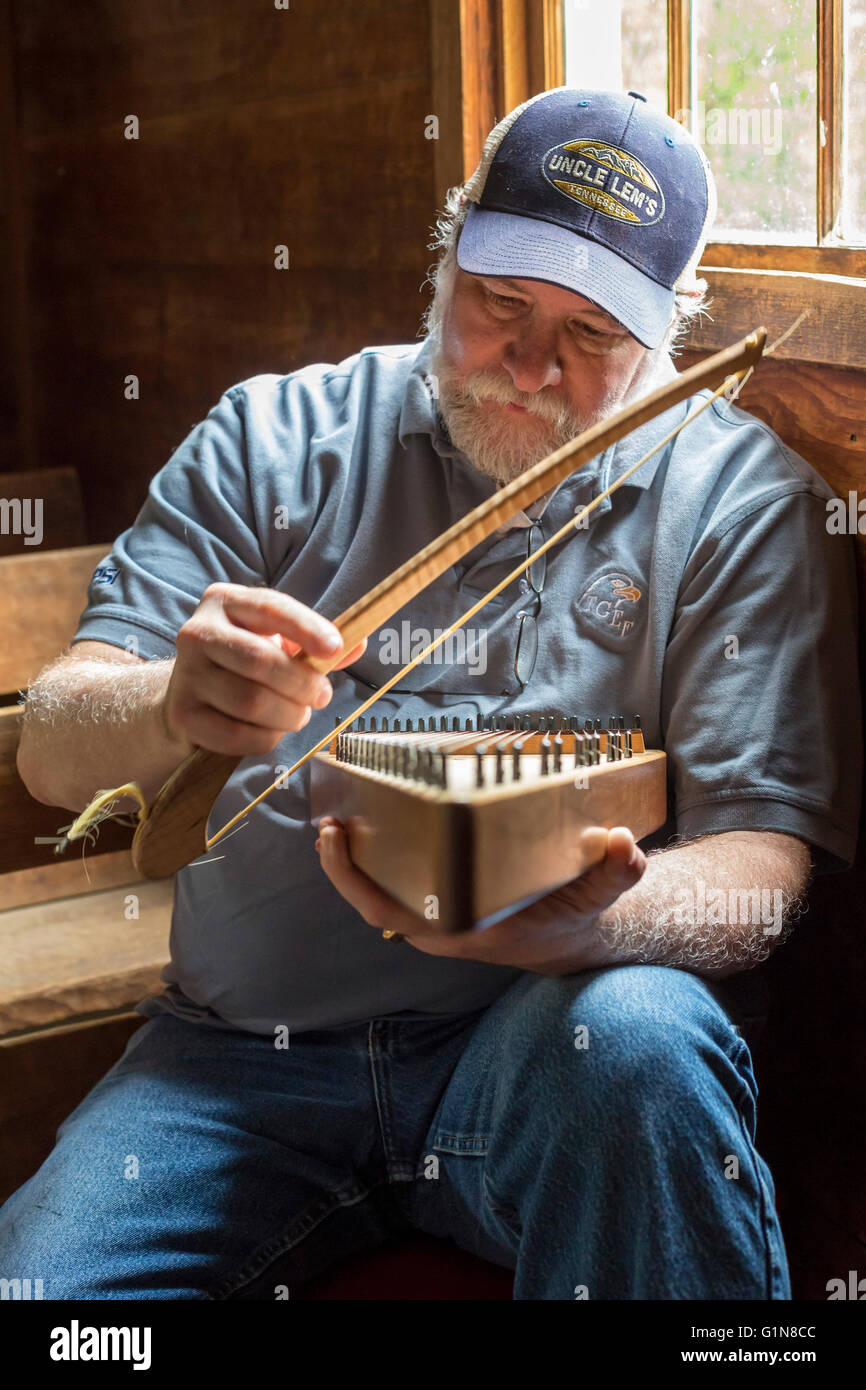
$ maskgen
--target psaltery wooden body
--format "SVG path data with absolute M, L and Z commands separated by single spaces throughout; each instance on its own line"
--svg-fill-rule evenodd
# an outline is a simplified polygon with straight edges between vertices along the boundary
M 406 907 L 446 934 L 483 928 L 584 873 L 593 862 L 579 832 L 590 826 L 628 826 L 638 840 L 664 824 L 666 817 L 666 760 L 663 752 L 646 750 L 637 719 L 629 729 L 618 719 L 602 730 L 600 722 L 555 718 L 538 720 L 534 729 L 513 727 L 518 721 L 512 715 L 510 728 L 466 730 L 394 729 L 346 732 L 333 739 L 329 749 L 314 755 L 311 772 L 311 810 L 313 822 L 326 815 L 337 817 L 346 827 L 352 861 Z

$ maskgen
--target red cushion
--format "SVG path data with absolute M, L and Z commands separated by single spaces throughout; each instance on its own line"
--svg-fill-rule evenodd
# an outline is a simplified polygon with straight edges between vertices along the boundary
M 513 1273 L 464 1251 L 451 1242 L 422 1235 L 404 1243 L 391 1245 L 356 1257 L 310 1282 L 298 1297 L 307 1300 L 460 1300 L 512 1300 Z

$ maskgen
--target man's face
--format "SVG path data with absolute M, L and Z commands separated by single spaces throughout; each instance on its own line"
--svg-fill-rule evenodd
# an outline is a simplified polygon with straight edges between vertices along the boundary
M 450 291 L 444 288 L 430 320 L 435 344 L 431 370 L 438 379 L 439 407 L 452 441 L 480 470 L 502 483 L 510 481 L 531 465 L 622 406 L 651 374 L 658 356 L 642 346 L 619 323 L 589 301 L 563 288 L 532 280 L 505 279 L 467 274 L 455 266 Z

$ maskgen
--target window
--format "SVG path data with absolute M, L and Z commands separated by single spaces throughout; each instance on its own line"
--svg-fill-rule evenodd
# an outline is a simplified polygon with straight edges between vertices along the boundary
M 760 266 L 855 275 L 866 274 L 866 190 L 864 112 L 866 105 L 866 0 L 667 0 L 563 0 L 564 80 L 570 84 L 638 90 L 687 126 L 706 151 L 714 172 L 719 198 L 714 242 L 707 248 L 706 262 L 718 266 Z

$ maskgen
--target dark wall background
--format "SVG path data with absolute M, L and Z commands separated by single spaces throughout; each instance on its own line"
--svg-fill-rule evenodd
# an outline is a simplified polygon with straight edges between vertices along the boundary
M 51 0 L 0 0 L 0 180 L 0 471 L 73 465 L 80 473 L 90 542 L 109 541 L 134 519 L 151 476 L 227 387 L 259 371 L 287 372 L 312 361 L 336 361 L 368 344 L 413 341 L 426 300 L 429 229 L 444 191 L 435 188 L 434 142 L 424 137 L 424 117 L 431 112 L 430 8 L 417 0 L 292 0 L 288 12 L 265 0 L 97 0 L 70 6 Z M 124 399 L 124 379 L 132 373 L 140 379 L 140 400 Z M 290 269 L 274 268 L 276 245 L 289 246 Z M 139 117 L 139 139 L 124 139 L 124 119 Z

